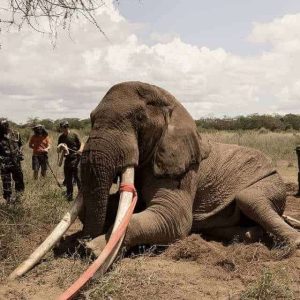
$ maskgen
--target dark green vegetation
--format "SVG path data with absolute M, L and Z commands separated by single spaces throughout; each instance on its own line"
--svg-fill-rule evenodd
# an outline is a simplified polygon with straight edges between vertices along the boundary
M 225 116 L 221 118 L 212 117 L 206 118 L 201 118 L 195 121 L 199 129 L 232 130 L 262 130 L 264 129 L 272 131 L 279 131 L 300 130 L 300 114 L 272 115 L 265 115 L 253 114 L 247 116 L 227 117 Z M 19 125 L 13 122 L 12 125 L 22 128 L 31 127 L 36 124 L 43 124 L 47 130 L 58 130 L 61 119 L 54 120 L 50 119 L 40 119 L 36 117 L 34 118 L 30 118 L 25 124 Z M 65 118 L 62 120 L 68 120 L 70 127 L 78 130 L 82 130 L 86 131 L 90 130 L 90 119 L 69 118 Z
M 277 115 L 265 115 L 254 114 L 246 116 L 240 116 L 232 118 L 228 117 L 218 118 L 202 118 L 196 121 L 198 128 L 208 129 L 223 130 L 251 130 L 266 129 L 272 131 L 281 131 L 296 130 L 300 130 L 300 115 L 295 114 Z

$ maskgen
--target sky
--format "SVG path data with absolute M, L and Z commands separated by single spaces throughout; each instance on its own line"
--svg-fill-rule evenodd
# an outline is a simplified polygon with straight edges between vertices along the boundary
M 25 28 L 21 31 L 3 31 L 0 35 L 1 48 L 0 53 L 0 117 L 6 117 L 18 123 L 24 123 L 28 118 L 33 117 L 56 119 L 66 117 L 87 118 L 111 86 L 122 81 L 135 80 L 146 82 L 163 87 L 175 96 L 187 109 L 194 118 L 246 115 L 254 113 L 283 114 L 300 112 L 300 0 L 266 0 L 262 1 L 220 0 L 159 0 L 120 0 L 116 2 L 105 0 L 106 5 L 97 11 L 97 19 L 107 38 L 102 35 L 93 25 L 83 20 L 73 24 L 70 34 L 64 31 L 59 32 L 54 48 L 49 37 Z

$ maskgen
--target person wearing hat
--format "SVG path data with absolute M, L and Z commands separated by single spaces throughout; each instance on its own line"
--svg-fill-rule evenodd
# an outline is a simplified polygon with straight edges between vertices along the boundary
M 31 137 L 29 141 L 29 147 L 34 150 L 33 151 L 32 160 L 32 164 L 33 176 L 36 181 L 38 178 L 39 169 L 41 169 L 41 176 L 44 177 L 46 176 L 47 167 L 48 163 L 48 152 L 50 148 L 50 140 L 48 134 L 48 133 L 43 125 L 39 124 L 37 125 L 36 125 L 32 128 L 34 133 Z
M 60 129 L 62 132 L 58 139 L 58 143 L 57 152 L 61 151 L 61 145 L 65 146 L 67 150 L 67 154 L 65 155 L 64 168 L 64 175 L 65 177 L 64 182 L 66 186 L 66 196 L 68 201 L 73 201 L 73 182 L 76 181 L 79 191 L 81 187 L 80 180 L 78 174 L 78 168 L 82 151 L 83 145 L 80 140 L 78 135 L 75 133 L 70 131 L 68 121 L 62 121 L 60 124 Z
M 0 119 L 0 170 L 3 187 L 3 198 L 6 200 L 7 204 L 11 204 L 18 200 L 20 195 L 24 190 L 25 186 L 24 185 L 23 174 L 21 164 L 22 159 L 23 161 L 22 147 L 22 143 L 21 138 L 19 133 L 10 129 L 9 122 L 5 119 Z M 12 179 L 15 183 L 16 197 L 15 200 L 12 196 Z
M 297 157 L 298 161 L 298 191 L 296 195 L 296 196 L 300 196 L 300 145 L 298 145 L 295 150 L 296 150 Z

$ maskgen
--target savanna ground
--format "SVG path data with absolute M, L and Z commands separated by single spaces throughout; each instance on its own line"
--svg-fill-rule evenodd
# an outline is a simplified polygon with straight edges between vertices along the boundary
M 286 249 L 261 243 L 249 244 L 233 243 L 225 245 L 220 242 L 204 240 L 200 235 L 193 235 L 168 247 L 139 248 L 115 264 L 110 272 L 103 277 L 96 279 L 81 292 L 77 299 L 300 299 L 300 254 L 285 257 Z M 62 193 L 49 171 L 47 178 L 36 182 L 32 180 L 31 163 L 31 152 L 25 144 L 25 158 L 23 166 L 26 188 L 21 204 L 14 207 L 7 207 L 0 200 L 0 299 L 54 299 L 78 277 L 90 262 L 88 258 L 81 258 L 76 254 L 57 257 L 51 251 L 42 262 L 22 278 L 13 282 L 7 282 L 7 275 L 40 244 L 70 205 L 64 199 Z M 261 150 L 271 156 L 275 165 L 289 187 L 289 192 L 286 213 L 300 220 L 300 199 L 293 196 L 296 191 L 297 163 L 294 149 L 296 144 L 300 142 L 300 133 L 241 132 L 212 132 L 206 134 L 211 139 L 223 142 L 250 146 Z M 49 157 L 53 170 L 62 182 L 62 170 L 57 167 L 55 149 L 51 149 Z M 69 233 L 77 230 L 81 226 L 78 222 L 70 228 Z M 52 138 L 56 143 L 57 135 L 52 133 Z

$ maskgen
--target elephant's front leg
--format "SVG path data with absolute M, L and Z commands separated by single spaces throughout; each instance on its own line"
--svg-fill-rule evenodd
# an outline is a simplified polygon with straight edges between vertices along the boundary
M 129 247 L 144 244 L 167 244 L 188 235 L 191 229 L 192 223 L 192 200 L 190 195 L 186 192 L 178 190 L 170 190 L 162 188 L 157 191 L 146 209 L 139 213 L 133 215 L 125 235 L 124 246 Z M 97 257 L 101 253 L 109 238 L 111 230 L 109 230 L 107 234 L 99 236 L 85 244 Z
M 192 223 L 192 198 L 187 192 L 180 190 L 173 190 L 162 188 L 157 190 L 146 209 L 140 213 L 134 214 L 129 224 L 127 232 L 124 241 L 124 245 L 128 247 L 143 244 L 167 244 L 188 235 L 191 229 Z

